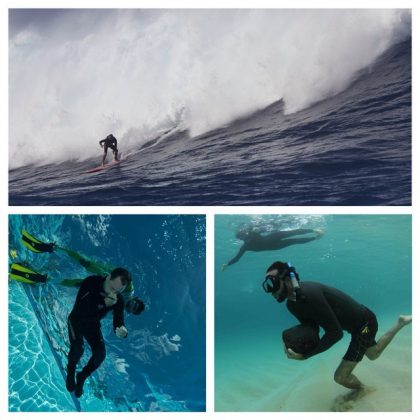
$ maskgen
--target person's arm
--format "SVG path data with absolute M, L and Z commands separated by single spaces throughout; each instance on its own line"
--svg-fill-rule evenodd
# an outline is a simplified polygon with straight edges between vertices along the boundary
M 281 248 L 284 248 L 293 245 L 300 244 L 304 244 L 315 240 L 319 238 L 315 236 L 314 237 L 300 238 L 291 238 L 282 240 L 281 244 Z
M 103 149 L 103 144 L 105 143 L 105 139 L 100 141 L 99 140 L 99 144 Z
M 229 266 L 237 262 L 242 256 L 246 251 L 246 246 L 247 245 L 243 244 L 240 249 L 236 256 L 230 260 L 227 264 L 227 266 Z
M 313 319 L 307 316 L 304 316 L 294 309 L 293 305 L 290 304 L 290 301 L 287 301 L 287 307 L 290 313 L 298 320 L 300 324 L 305 325 L 310 325 L 312 326 L 319 331 L 319 326 L 315 323 Z
M 340 340 L 343 336 L 343 330 L 336 316 L 322 293 L 321 296 L 315 301 L 310 302 L 314 321 L 324 329 L 324 334 L 321 338 L 318 344 L 312 351 L 305 353 L 304 358 L 306 359 L 327 350 Z

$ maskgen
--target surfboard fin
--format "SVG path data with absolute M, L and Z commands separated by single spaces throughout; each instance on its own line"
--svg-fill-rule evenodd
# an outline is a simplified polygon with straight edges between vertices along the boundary
M 22 263 L 11 263 L 10 269 L 9 278 L 18 281 L 29 284 L 44 283 L 47 281 L 47 275 L 40 274 L 31 268 L 26 265 L 28 264 Z
M 38 253 L 46 253 L 46 252 L 50 253 L 54 252 L 55 248 L 55 243 L 45 243 L 39 240 L 27 232 L 26 230 L 22 229 L 22 244 L 27 248 L 33 252 Z

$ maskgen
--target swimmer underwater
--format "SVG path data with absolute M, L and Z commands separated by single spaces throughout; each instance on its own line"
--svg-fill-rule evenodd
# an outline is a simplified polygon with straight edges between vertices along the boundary
M 412 322 L 412 315 L 400 315 L 395 325 L 377 339 L 378 323 L 375 314 L 369 309 L 338 289 L 317 282 L 307 281 L 301 282 L 298 274 L 295 269 L 288 263 L 277 261 L 270 265 L 267 270 L 265 279 L 262 284 L 265 292 L 270 294 L 279 303 L 286 301 L 286 306 L 290 313 L 296 317 L 301 324 L 310 326 L 319 331 L 320 327 L 324 330 L 324 334 L 314 347 L 304 354 L 295 352 L 292 348 L 285 348 L 285 353 L 289 359 L 304 360 L 326 351 L 339 341 L 343 336 L 343 330 L 351 333 L 351 339 L 348 349 L 336 370 L 334 376 L 335 382 L 349 389 L 360 390 L 367 387 L 352 372 L 365 356 L 372 360 L 379 358 L 385 349 L 401 329 Z

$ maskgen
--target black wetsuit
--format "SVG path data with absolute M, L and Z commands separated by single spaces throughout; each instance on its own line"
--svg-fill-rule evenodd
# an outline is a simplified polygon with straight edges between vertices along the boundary
M 114 305 L 107 307 L 105 304 L 105 293 L 103 288 L 105 277 L 99 276 L 89 276 L 81 283 L 73 309 L 68 317 L 68 321 L 70 344 L 70 349 L 68 357 L 68 370 L 74 372 L 76 366 L 84 352 L 84 340 L 85 338 L 92 350 L 92 356 L 82 371 L 83 376 L 87 377 L 101 365 L 106 356 L 105 346 L 102 334 L 100 321 L 109 311 L 113 311 L 113 323 L 114 331 L 119 327 L 124 326 L 124 303 L 121 295 L 117 295 L 117 300 Z
M 343 359 L 350 361 L 360 361 L 368 348 L 376 344 L 375 337 L 378 327 L 376 316 L 367 308 L 357 302 L 348 295 L 335 288 L 318 283 L 317 282 L 300 282 L 300 287 L 303 298 L 297 299 L 297 301 L 287 300 L 287 309 L 303 324 L 309 324 L 318 328 L 322 327 L 325 333 L 316 348 L 305 354 L 305 358 L 311 357 L 328 349 L 342 338 L 344 330 L 352 334 L 352 338 L 349 347 Z
M 318 237 L 294 238 L 289 238 L 290 236 L 314 233 L 314 230 L 310 229 L 297 229 L 293 230 L 275 232 L 265 235 L 255 232 L 248 232 L 243 240 L 244 242 L 239 251 L 238 254 L 227 263 L 228 266 L 237 262 L 246 251 L 256 251 L 254 252 L 277 250 L 296 244 L 303 244 L 312 241 Z
M 99 144 L 102 146 L 103 145 L 104 150 L 104 154 L 106 154 L 108 148 L 112 149 L 114 152 L 114 153 L 118 152 L 117 145 L 117 139 L 112 135 L 111 135 L 100 141 L 99 140 Z

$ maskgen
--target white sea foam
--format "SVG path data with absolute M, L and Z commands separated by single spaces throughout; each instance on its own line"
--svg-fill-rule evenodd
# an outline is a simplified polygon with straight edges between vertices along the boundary
M 57 162 L 70 159 L 79 160 L 102 153 L 97 142 L 111 132 L 119 138 L 125 151 L 139 145 L 165 129 L 180 123 L 194 135 L 213 129 L 283 98 L 287 114 L 295 112 L 346 88 L 357 71 L 368 66 L 392 44 L 411 36 L 411 16 L 408 10 L 320 10 L 175 10 L 59 11 L 41 19 L 36 12 L 18 25 L 19 13 L 28 15 L 27 11 L 15 11 L 11 14 L 9 47 L 10 71 L 10 168 L 32 163 Z

